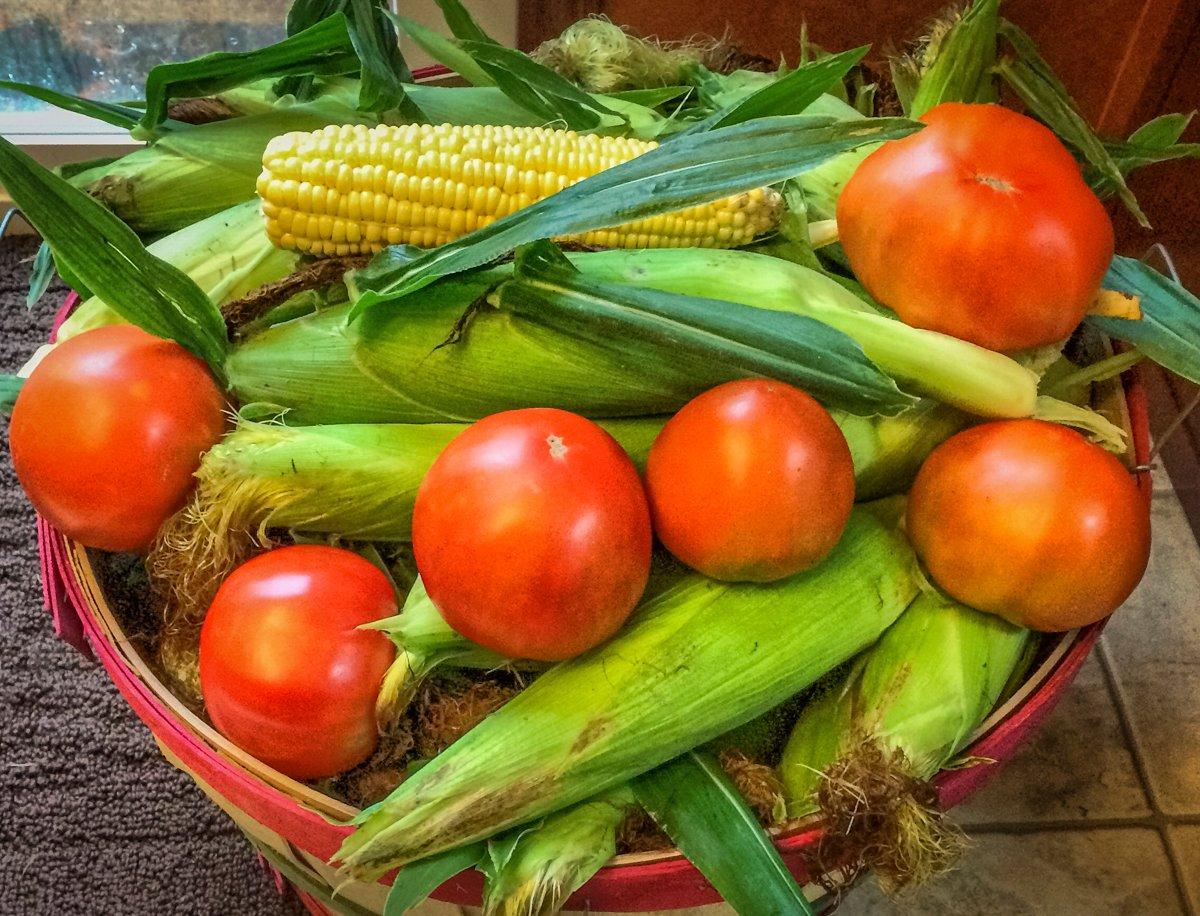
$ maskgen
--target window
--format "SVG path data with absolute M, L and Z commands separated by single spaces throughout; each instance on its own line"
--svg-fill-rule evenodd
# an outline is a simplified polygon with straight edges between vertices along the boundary
M 91 98 L 115 101 L 139 99 L 147 70 L 161 61 L 191 58 L 211 51 L 253 48 L 278 40 L 283 34 L 283 23 L 290 0 L 90 0 L 0 0 L 0 78 L 47 86 Z M 107 135 L 115 142 L 129 142 L 125 133 L 80 116 L 74 116 L 10 91 L 0 93 L 0 124 L 6 137 L 28 144 L 40 137 L 47 143 L 104 143 Z
M 284 36 L 284 21 L 292 0 L 0 0 L 0 78 L 45 86 L 91 98 L 118 102 L 139 99 L 148 69 L 163 61 L 185 59 L 218 50 L 248 50 L 275 42 Z M 75 115 L 9 91 L 0 91 L 0 134 L 27 149 L 48 165 L 121 151 L 120 147 L 133 147 L 127 133 L 81 115 Z M 481 25 L 501 42 L 511 43 L 515 40 L 517 0 L 466 0 Z M 434 28 L 445 30 L 435 0 L 391 0 L 393 8 Z M 402 46 L 413 67 L 429 62 L 427 56 L 406 42 Z

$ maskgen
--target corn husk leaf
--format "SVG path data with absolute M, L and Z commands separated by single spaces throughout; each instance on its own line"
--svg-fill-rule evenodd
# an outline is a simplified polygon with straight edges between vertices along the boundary
M 502 284 L 493 295 L 500 308 L 568 336 L 590 340 L 600 345 L 613 338 L 620 339 L 625 356 L 636 364 L 670 352 L 676 365 L 692 366 L 698 376 L 710 365 L 726 376 L 712 381 L 756 375 L 779 379 L 800 387 L 827 404 L 861 415 L 896 414 L 916 401 L 900 392 L 893 381 L 870 362 L 851 338 L 812 318 L 698 297 L 594 281 L 577 270 L 552 243 L 544 242 L 518 250 L 514 278 Z
M 562 808 L 637 776 L 767 711 L 873 641 L 910 601 L 917 587 L 912 554 L 902 537 L 867 512 L 857 511 L 833 555 L 817 568 L 771 585 L 721 584 L 693 574 L 643 605 L 623 631 L 607 643 L 575 659 L 555 666 L 413 775 L 386 800 L 363 811 L 338 855 L 346 871 L 363 878 L 480 839 Z
M 458 43 L 432 30 L 409 18 L 401 16 L 393 16 L 393 21 L 420 47 L 435 60 L 451 69 L 474 87 L 495 87 L 496 82 L 483 67 L 477 63 L 472 55 L 460 47 Z
M 907 135 L 918 126 L 899 119 L 866 119 L 851 123 L 834 123 L 827 119 L 794 116 L 765 118 L 679 139 L 597 174 L 434 250 L 399 268 L 381 259 L 378 267 L 355 271 L 354 281 L 361 294 L 351 316 L 357 318 L 374 305 L 406 295 L 443 276 L 467 270 L 500 257 L 519 246 L 539 239 L 576 234 L 687 207 L 789 178 L 844 150 Z
M 806 63 L 756 90 L 685 131 L 683 135 L 731 126 L 764 117 L 801 114 L 833 87 L 838 86 L 849 71 L 856 66 L 869 50 L 869 46 L 863 46 Z
M 461 872 L 477 865 L 487 853 L 484 844 L 478 843 L 450 850 L 404 868 L 396 875 L 388 894 L 383 911 L 383 916 L 403 916 L 421 903 L 442 884 Z
M 1041 55 L 1028 35 L 1009 21 L 1002 20 L 999 33 L 1013 50 L 1014 54 L 1002 56 L 995 68 L 1034 115 L 1043 121 L 1065 142 L 1075 148 L 1102 179 L 1114 189 L 1123 203 L 1143 227 L 1149 228 L 1149 223 L 1128 186 L 1121 169 L 1106 146 L 1089 125 L 1064 86 Z
M 45 87 L 8 80 L 0 80 L 0 88 L 18 92 L 24 95 L 47 103 L 64 110 L 80 114 L 130 131 L 136 127 L 142 115 L 142 110 L 113 103 L 83 98 Z
M 819 270 L 743 251 L 710 249 L 698 250 L 646 249 L 642 250 L 594 252 L 571 259 L 589 278 L 616 282 L 790 313 L 814 319 L 852 338 L 870 360 L 907 391 L 928 396 L 976 414 L 1000 417 L 1026 417 L 1034 410 L 1038 376 L 1006 356 L 939 333 L 913 328 L 876 312 L 834 279 Z
M 26 297 L 26 307 L 32 309 L 40 300 L 56 276 L 56 271 L 52 249 L 44 241 L 40 243 L 31 265 L 29 285 Z
M 56 260 L 91 290 L 105 298 L 126 319 L 153 334 L 174 340 L 205 360 L 218 378 L 222 378 L 226 346 L 225 326 L 218 310 L 186 274 L 149 253 L 134 233 L 103 206 L 46 169 L 4 139 L 0 138 L 0 182 L 53 250 Z
M 687 858 L 721 894 L 727 904 L 740 914 L 809 914 L 813 912 L 796 881 L 785 866 L 775 846 L 711 752 L 693 750 L 633 781 L 634 795 Z
M 16 375 L 0 374 L 0 414 L 11 416 L 12 411 L 25 379 Z
M 1084 320 L 1087 325 L 1111 337 L 1133 345 L 1146 356 L 1165 368 L 1190 381 L 1200 383 L 1200 299 L 1182 286 L 1140 261 L 1118 255 L 1113 260 L 1104 281 L 1104 287 L 1139 296 L 1143 316 L 1138 320 L 1090 315 Z

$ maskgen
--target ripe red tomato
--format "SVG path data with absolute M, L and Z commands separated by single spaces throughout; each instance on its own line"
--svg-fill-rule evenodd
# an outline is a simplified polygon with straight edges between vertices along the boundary
M 907 515 L 908 535 L 935 582 L 959 601 L 1036 630 L 1055 632 L 1086 625 L 1109 615 L 1129 596 L 1146 569 L 1150 545 L 1149 509 L 1129 472 L 1117 458 L 1065 427 L 1037 420 L 1014 420 L 989 423 L 959 433 L 936 448 L 920 471 L 910 494 Z
M 123 324 L 95 329 L 61 343 L 42 360 L 20 390 L 10 422 L 10 444 L 15 471 L 32 504 L 56 529 L 87 546 L 109 550 L 143 552 L 149 548 L 161 524 L 185 502 L 202 454 L 220 439 L 225 428 L 225 400 L 203 363 L 178 344 Z
M 881 146 L 861 164 L 840 195 L 837 211 L 840 239 L 855 274 L 871 293 L 910 325 L 942 332 L 997 350 L 1012 350 L 1052 343 L 1066 338 L 1079 323 L 1096 294 L 1114 252 L 1113 228 L 1104 207 L 1082 178 L 1080 167 L 1050 130 L 1030 118 L 1000 106 L 944 103 L 920 118 L 927 125 L 916 134 Z
M 665 547 L 683 562 L 713 578 L 729 581 L 774 581 L 815 565 L 837 545 L 854 503 L 855 483 L 851 454 L 843 434 L 828 413 L 807 394 L 785 383 L 746 379 L 718 386 L 690 401 L 666 425 L 651 448 L 647 468 L 647 487 L 656 532 Z
M 577 655 L 612 636 L 622 625 L 644 591 L 649 573 L 652 539 L 648 507 L 636 468 L 614 439 L 593 422 L 564 410 L 536 408 L 503 412 L 478 421 L 449 444 L 425 476 L 415 501 L 412 537 L 416 562 L 429 596 L 451 626 L 472 641 L 511 657 L 557 660 Z
M 222 584 L 203 622 L 200 644 L 200 680 L 208 714 L 219 731 L 240 747 L 286 775 L 305 781 L 344 772 L 368 758 L 378 742 L 374 705 L 383 678 L 395 654 L 385 634 L 356 627 L 397 613 L 395 596 L 387 577 L 368 561 L 349 551 L 319 545 L 298 545 L 271 550 L 238 567 Z

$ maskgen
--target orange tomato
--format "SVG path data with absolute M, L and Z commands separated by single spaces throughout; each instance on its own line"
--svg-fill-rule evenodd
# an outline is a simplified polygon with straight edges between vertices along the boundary
M 691 400 L 666 425 L 652 446 L 647 467 L 647 485 L 656 533 L 666 548 L 683 562 L 713 578 L 729 581 L 774 581 L 817 564 L 836 546 L 853 507 L 855 484 L 851 454 L 843 434 L 828 413 L 807 394 L 785 383 L 763 380 L 745 380 L 723 384 Z
M 1150 554 L 1149 510 L 1130 473 L 1118 459 L 1071 429 L 1035 419 L 987 423 L 957 434 L 936 448 L 922 467 L 911 490 L 907 512 L 908 535 L 936 584 L 961 602 L 1001 616 L 1018 625 L 1049 632 L 1069 630 L 1104 618 L 1124 602 L 1142 577 Z
M 143 552 L 149 548 L 161 524 L 185 502 L 203 453 L 220 439 L 225 429 L 225 400 L 203 362 L 175 342 L 162 339 L 134 327 L 121 325 L 93 329 L 56 346 L 35 369 L 18 394 L 10 425 L 10 446 L 17 476 L 34 507 L 59 531 L 87 546 L 109 550 Z
M 384 676 L 395 654 L 391 641 L 382 633 L 357 627 L 397 613 L 396 597 L 386 576 L 364 558 L 345 550 L 319 545 L 299 545 L 272 550 L 241 565 L 222 584 L 206 616 L 200 639 L 200 678 L 207 711 L 218 730 L 237 745 L 287 776 L 303 780 L 327 777 L 348 770 L 369 757 L 378 742 L 374 703 Z
M 620 628 L 644 591 L 649 573 L 652 542 L 649 513 L 638 471 L 615 440 L 592 421 L 562 410 L 537 408 L 498 413 L 474 424 L 448 444 L 424 478 L 414 506 L 412 539 L 416 562 L 428 594 L 449 624 L 470 640 L 510 657 L 555 660 L 571 657 L 609 638 Z
M 920 118 L 927 125 L 914 135 L 882 145 L 861 164 L 840 195 L 837 211 L 840 239 L 854 273 L 874 297 L 891 308 L 908 324 L 949 334 L 995 350 L 1021 349 L 1064 340 L 1079 323 L 1096 294 L 1114 252 L 1113 228 L 1104 207 L 1082 178 L 1080 166 L 1050 130 L 1030 118 L 997 105 L 943 103 Z

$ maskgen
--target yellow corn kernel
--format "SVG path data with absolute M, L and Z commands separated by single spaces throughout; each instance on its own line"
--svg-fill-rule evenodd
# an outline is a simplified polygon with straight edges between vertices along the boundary
M 320 256 L 374 253 L 389 244 L 440 245 L 542 199 L 578 181 L 653 149 L 657 143 L 626 138 L 602 137 L 544 128 L 410 124 L 401 126 L 332 125 L 311 133 L 295 132 L 274 138 L 266 148 L 257 186 L 272 243 Z M 569 238 L 598 247 L 737 247 L 774 228 L 782 202 L 771 189 L 758 189 L 707 204 Z

